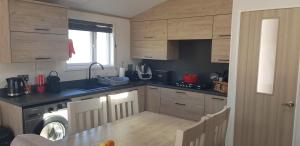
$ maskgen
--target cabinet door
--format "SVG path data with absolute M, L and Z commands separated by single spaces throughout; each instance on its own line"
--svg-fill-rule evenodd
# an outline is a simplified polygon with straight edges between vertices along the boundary
M 229 63 L 230 55 L 230 39 L 213 39 L 212 44 L 212 51 L 211 62 L 216 63 Z
M 67 41 L 67 35 L 44 34 L 40 33 L 30 33 L 16 32 L 12 32 L 11 35 L 11 40 L 12 58 L 12 62 L 31 62 L 36 60 L 37 59 L 44 59 L 63 60 L 67 60 L 68 58 Z
M 167 40 L 167 20 L 159 20 L 157 21 L 148 21 L 136 22 L 132 22 L 132 36 L 133 40 L 152 40 L 150 41 L 157 40 Z
M 168 40 L 178 40 L 197 39 L 211 39 L 212 37 L 213 17 L 209 16 L 205 17 L 196 17 L 190 18 L 176 19 L 172 19 L 168 20 Z
M 132 58 L 141 59 L 151 59 L 166 60 L 167 58 L 167 41 L 133 41 L 133 46 L 131 54 L 132 54 Z
M 227 101 L 226 97 L 223 97 L 211 95 L 206 95 L 205 100 L 205 114 L 212 114 L 216 113 L 224 108 L 225 105 L 226 107 Z
M 10 30 L 13 31 L 29 32 L 46 33 L 63 34 L 67 34 L 68 28 L 67 9 L 62 7 L 55 6 L 42 4 L 43 3 L 25 1 L 23 0 L 11 0 L 10 3 Z
M 152 112 L 159 113 L 160 103 L 160 88 L 158 87 L 148 86 L 147 89 L 146 105 L 146 110 Z
M 213 34 L 213 36 L 214 39 L 223 38 L 230 38 L 231 36 L 231 19 L 232 15 L 230 14 L 226 15 L 218 15 L 214 16 Z

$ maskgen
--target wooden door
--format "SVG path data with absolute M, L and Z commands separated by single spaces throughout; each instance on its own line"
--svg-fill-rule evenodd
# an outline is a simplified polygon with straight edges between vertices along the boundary
M 237 88 L 236 113 L 235 132 L 235 146 L 292 146 L 294 113 L 294 105 L 296 98 L 299 60 L 300 32 L 300 8 L 291 8 L 289 9 L 267 10 L 263 11 L 247 12 L 242 13 L 239 52 Z M 267 55 L 274 54 L 273 58 Z M 268 72 L 269 75 L 265 76 Z M 266 68 L 260 68 L 264 66 Z
M 160 40 L 167 40 L 167 20 L 159 20 L 155 21 L 143 21 L 137 22 L 133 21 L 132 24 L 132 39 L 136 41 L 137 40 L 149 41 Z

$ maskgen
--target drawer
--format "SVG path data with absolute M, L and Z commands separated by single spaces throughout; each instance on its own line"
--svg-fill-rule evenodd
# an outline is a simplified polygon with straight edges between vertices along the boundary
M 67 9 L 62 7 L 54 6 L 50 5 L 46 5 L 38 3 L 20 0 L 11 0 L 10 3 L 10 30 L 13 31 L 30 32 L 43 33 L 66 34 L 68 33 L 68 28 Z
M 204 114 L 204 95 L 202 94 L 184 91 L 179 90 L 169 89 L 163 88 L 161 91 L 161 103 L 160 112 L 163 113 L 180 117 L 192 120 L 200 120 L 201 118 Z

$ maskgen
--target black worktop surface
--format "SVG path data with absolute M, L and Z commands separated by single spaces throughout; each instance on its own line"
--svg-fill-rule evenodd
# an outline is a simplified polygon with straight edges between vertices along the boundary
M 83 96 L 99 93 L 108 92 L 123 89 L 135 87 L 145 85 L 150 85 L 175 89 L 189 91 L 197 92 L 201 93 L 214 95 L 226 97 L 227 95 L 225 94 L 216 92 L 210 89 L 211 90 L 200 90 L 183 88 L 172 85 L 146 81 L 132 81 L 127 84 L 123 85 L 115 86 L 111 86 L 104 89 L 98 90 L 82 90 L 75 87 L 73 88 L 65 88 L 59 93 L 47 93 L 43 94 L 33 93 L 29 95 L 27 95 L 16 97 L 7 97 L 4 92 L 0 93 L 0 101 L 2 101 L 24 108 L 28 108 L 47 104 L 64 101 L 69 101 L 73 98 Z

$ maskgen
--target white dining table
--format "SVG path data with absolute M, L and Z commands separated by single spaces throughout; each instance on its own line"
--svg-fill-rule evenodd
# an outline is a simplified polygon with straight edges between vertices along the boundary
M 99 146 L 103 142 L 109 140 L 115 141 L 115 146 L 175 146 L 176 130 L 184 128 L 194 125 L 196 121 L 191 121 L 179 118 L 166 115 L 149 112 L 143 112 L 136 115 L 123 119 L 89 130 L 67 137 L 63 140 L 56 142 L 61 146 Z

